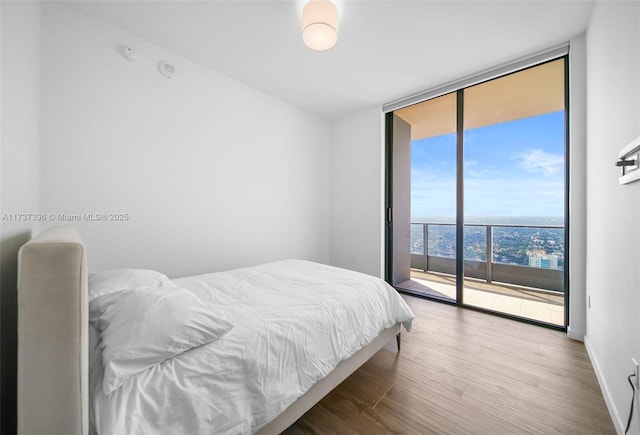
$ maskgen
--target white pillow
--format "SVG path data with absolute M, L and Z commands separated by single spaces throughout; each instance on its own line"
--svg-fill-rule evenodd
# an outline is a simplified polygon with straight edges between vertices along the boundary
M 103 389 L 107 396 L 116 389 L 128 378 L 166 360 L 191 349 L 218 339 L 232 328 L 222 312 L 203 302 L 194 294 L 185 288 L 174 287 L 145 287 L 125 290 L 96 297 L 89 303 L 89 319 L 100 332 L 102 340 L 102 357 L 104 369 Z
M 137 269 L 117 269 L 91 273 L 88 278 L 88 287 L 89 299 L 102 295 L 127 289 L 142 287 L 154 287 L 173 286 L 173 284 L 166 275 L 153 270 Z

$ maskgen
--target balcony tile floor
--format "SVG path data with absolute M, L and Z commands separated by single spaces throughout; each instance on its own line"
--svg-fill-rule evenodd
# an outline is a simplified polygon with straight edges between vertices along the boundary
M 562 294 L 550 293 L 529 288 L 497 283 L 490 283 L 468 279 L 465 282 L 465 302 L 469 305 L 531 319 L 556 325 L 564 326 L 564 298 Z M 448 275 L 429 273 L 412 269 L 410 280 L 397 286 L 410 291 L 447 299 L 454 299 L 456 291 L 455 282 L 455 277 Z

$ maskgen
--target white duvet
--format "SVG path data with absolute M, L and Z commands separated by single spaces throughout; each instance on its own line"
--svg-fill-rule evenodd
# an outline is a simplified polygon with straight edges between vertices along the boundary
M 341 362 L 371 342 L 383 330 L 401 322 L 409 331 L 413 314 L 395 290 L 381 280 L 367 275 L 300 260 L 287 260 L 255 267 L 177 279 L 173 283 L 192 292 L 205 302 L 212 302 L 234 327 L 219 339 L 171 358 L 129 378 L 107 397 L 102 387 L 103 373 L 99 350 L 92 354 L 90 372 L 92 429 L 101 434 L 246 434 L 255 432 L 274 419 L 316 382 L 326 376 Z

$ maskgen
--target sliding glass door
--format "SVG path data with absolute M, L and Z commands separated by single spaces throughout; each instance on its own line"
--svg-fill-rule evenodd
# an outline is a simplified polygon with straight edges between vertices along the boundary
M 410 134 L 410 145 L 405 144 L 404 163 L 395 164 L 394 171 L 410 171 L 410 187 L 406 186 L 406 175 L 403 189 L 410 189 L 409 271 L 393 284 L 407 292 L 558 327 L 565 328 L 567 218 L 566 155 L 566 57 L 557 59 L 394 111 L 392 116 L 404 125 L 405 138 Z M 398 203 L 399 195 L 396 188 L 393 209 Z M 394 221 L 392 226 L 403 225 Z
M 565 206 L 565 136 L 564 58 L 464 89 L 464 271 L 463 302 L 469 305 L 560 326 L 565 324 L 564 296 Z
M 435 298 L 455 302 L 457 289 L 456 280 L 456 154 L 456 93 L 451 93 L 398 111 L 396 115 L 404 120 L 410 127 L 411 140 L 410 145 L 410 198 L 411 234 L 410 238 L 411 272 L 408 281 L 394 284 L 421 294 L 426 294 Z

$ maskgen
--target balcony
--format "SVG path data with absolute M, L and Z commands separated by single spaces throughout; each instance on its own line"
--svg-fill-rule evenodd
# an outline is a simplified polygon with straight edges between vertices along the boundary
M 470 305 L 557 325 L 564 326 L 564 227 L 555 225 L 513 225 L 465 224 L 464 303 Z M 412 223 L 411 246 L 411 279 L 398 286 L 412 292 L 455 301 L 456 294 L 455 225 L 431 222 Z

